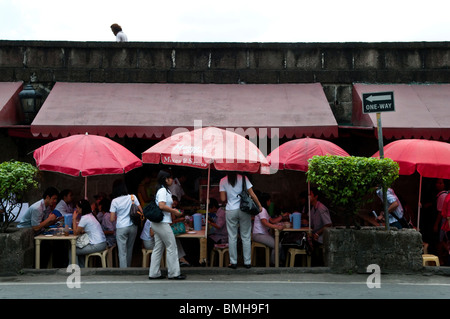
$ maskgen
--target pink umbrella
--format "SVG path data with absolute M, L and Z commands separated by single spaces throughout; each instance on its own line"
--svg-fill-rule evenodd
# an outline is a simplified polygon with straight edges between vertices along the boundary
M 142 166 L 142 161 L 136 156 L 124 147 L 108 138 L 96 135 L 80 134 L 56 140 L 45 145 L 35 150 L 33 156 L 36 161 L 36 165 L 40 170 L 58 172 L 74 176 L 81 176 L 85 177 L 85 199 L 87 196 L 87 176 L 111 174 L 123 174 L 135 168 Z
M 400 169 L 398 174 L 405 175 L 410 175 L 417 171 L 420 175 L 418 213 L 418 219 L 417 228 L 419 231 L 421 193 L 422 181 L 422 177 L 450 179 L 450 144 L 445 142 L 420 139 L 405 139 L 392 142 L 383 147 L 384 153 L 384 157 L 390 158 L 399 164 Z M 380 157 L 379 152 L 377 152 L 371 157 Z
M 301 139 L 292 140 L 281 145 L 270 153 L 267 158 L 270 164 L 271 168 L 281 170 L 286 169 L 307 172 L 308 168 L 308 160 L 317 154 L 318 156 L 329 155 L 350 156 L 347 152 L 335 144 L 331 142 L 324 140 L 306 137 Z M 309 196 L 310 184 L 308 181 L 308 214 L 310 220 L 310 200 Z
M 269 164 L 265 157 L 255 144 L 244 137 L 236 133 L 214 127 L 206 127 L 173 135 L 154 145 L 142 154 L 142 159 L 143 163 L 176 165 L 208 169 L 207 201 L 206 210 L 206 222 L 208 218 L 209 203 L 210 171 L 212 165 L 216 170 L 232 171 L 239 171 L 269 173 Z

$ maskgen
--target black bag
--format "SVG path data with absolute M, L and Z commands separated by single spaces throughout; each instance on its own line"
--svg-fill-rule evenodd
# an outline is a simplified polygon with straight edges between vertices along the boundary
M 293 248 L 302 249 L 306 250 L 307 255 L 310 256 L 312 253 L 314 248 L 312 241 L 312 237 L 308 236 L 306 232 L 285 232 L 285 234 L 282 238 L 280 242 L 283 247 L 289 248 Z
M 133 224 L 137 226 L 141 225 L 142 221 L 144 220 L 144 216 L 143 215 L 139 210 L 138 206 L 134 203 L 134 197 L 135 196 L 131 195 L 132 205 L 131 203 L 130 214 L 130 218 Z
M 399 219 L 395 213 L 389 213 L 395 217 L 402 227 L 403 228 L 413 228 L 413 225 L 407 221 L 404 217 L 400 218 Z
M 145 206 L 144 210 L 144 214 L 145 218 L 146 218 L 152 222 L 158 223 L 162 221 L 164 214 L 163 212 L 155 202 L 156 201 L 152 200 Z
M 257 206 L 250 196 L 246 187 L 246 177 L 242 175 L 242 192 L 238 195 L 241 199 L 240 200 L 240 210 L 247 213 L 251 215 L 256 215 L 260 213 L 259 207 Z

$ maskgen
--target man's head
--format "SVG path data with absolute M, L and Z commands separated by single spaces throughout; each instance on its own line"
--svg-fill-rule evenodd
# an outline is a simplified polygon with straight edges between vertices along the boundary
M 320 194 L 319 190 L 315 187 L 311 187 L 309 197 L 310 195 L 310 201 L 311 205 L 315 205 L 317 202 Z
M 44 192 L 42 197 L 43 197 L 45 204 L 46 207 L 49 206 L 53 208 L 56 206 L 59 194 L 58 190 L 57 189 L 53 187 L 48 187 Z

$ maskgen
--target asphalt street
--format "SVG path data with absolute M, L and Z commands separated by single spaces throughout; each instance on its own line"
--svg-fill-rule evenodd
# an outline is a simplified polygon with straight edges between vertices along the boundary
M 379 274 L 375 277 L 373 273 L 361 274 L 334 274 L 318 270 L 311 272 L 285 270 L 281 267 L 279 271 L 268 271 L 263 268 L 241 269 L 233 270 L 229 269 L 192 267 L 182 269 L 187 276 L 187 280 L 149 280 L 147 269 L 134 269 L 109 271 L 100 269 L 94 270 L 69 271 L 62 269 L 55 271 L 28 271 L 21 275 L 0 277 L 0 299 L 45 299 L 49 297 L 42 291 L 51 291 L 53 296 L 59 299 L 167 299 L 184 300 L 225 299 L 254 299 L 260 300 L 293 299 L 432 299 L 450 298 L 450 275 L 427 272 L 420 272 L 413 274 Z

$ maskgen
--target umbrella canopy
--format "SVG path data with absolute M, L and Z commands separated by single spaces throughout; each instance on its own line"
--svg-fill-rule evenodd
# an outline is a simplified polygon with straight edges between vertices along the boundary
M 295 170 L 305 172 L 308 170 L 308 160 L 317 155 L 328 155 L 350 156 L 347 152 L 335 144 L 331 142 L 324 140 L 306 137 L 306 138 L 297 139 L 284 143 L 270 153 L 267 158 L 272 168 L 284 170 L 283 169 Z
M 35 158 L 37 167 L 41 170 L 58 172 L 74 176 L 86 176 L 110 174 L 120 174 L 125 173 L 135 168 L 142 166 L 141 160 L 136 156 L 124 147 L 108 138 L 102 136 L 83 134 L 71 136 L 53 141 L 35 150 L 33 156 Z
M 399 164 L 400 169 L 399 174 L 404 175 L 410 175 L 417 171 L 422 177 L 450 179 L 450 144 L 445 142 L 417 139 L 405 139 L 396 141 L 390 143 L 384 147 L 384 157 L 390 158 Z M 376 152 L 372 157 L 379 157 L 379 152 Z
M 284 170 L 282 169 L 295 170 L 305 172 L 308 170 L 308 160 L 316 155 L 320 156 L 327 155 L 350 156 L 347 152 L 335 144 L 331 142 L 324 140 L 307 137 L 289 141 L 281 145 L 270 153 L 267 158 L 272 169 L 277 169 Z M 308 181 L 308 209 L 309 225 L 311 224 L 310 207 L 310 199 L 309 194 L 310 184 Z
M 422 177 L 450 179 L 450 144 L 444 142 L 419 139 L 405 139 L 396 141 L 390 143 L 383 148 L 385 158 L 390 158 L 399 164 L 400 169 L 398 174 L 405 175 L 410 175 L 417 171 L 420 175 L 418 210 L 417 226 L 417 230 L 420 230 L 420 209 L 422 181 Z M 380 157 L 379 152 L 377 152 L 371 157 Z
M 123 174 L 135 168 L 142 166 L 142 161 L 136 156 L 124 147 L 108 138 L 102 136 L 83 134 L 71 136 L 53 141 L 35 150 L 33 156 L 36 161 L 36 165 L 39 170 L 58 172 L 74 176 L 81 176 L 85 177 L 94 175 L 115 174 Z M 87 192 L 85 184 L 85 198 Z
M 255 144 L 239 134 L 229 131 L 213 127 L 208 127 L 180 133 L 167 138 L 150 148 L 142 154 L 142 162 L 156 164 L 161 163 L 166 164 L 202 168 L 207 168 L 213 165 L 215 169 L 228 171 L 263 172 L 268 172 L 269 164 L 265 157 Z

